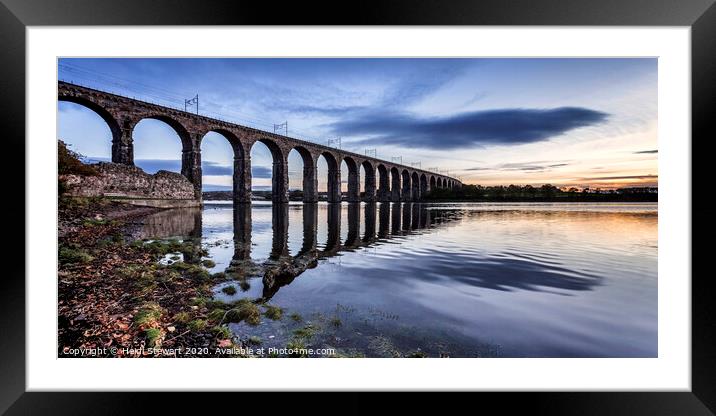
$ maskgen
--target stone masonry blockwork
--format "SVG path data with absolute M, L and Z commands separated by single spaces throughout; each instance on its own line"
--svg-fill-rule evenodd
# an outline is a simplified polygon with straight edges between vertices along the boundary
M 184 176 L 175 172 L 160 171 L 155 174 L 148 174 L 138 167 L 127 165 L 103 162 L 92 165 L 100 175 L 94 176 L 62 175 L 60 179 L 64 180 L 68 188 L 68 194 L 73 196 L 94 197 L 107 197 L 135 199 L 195 200 L 195 192 L 193 184 Z

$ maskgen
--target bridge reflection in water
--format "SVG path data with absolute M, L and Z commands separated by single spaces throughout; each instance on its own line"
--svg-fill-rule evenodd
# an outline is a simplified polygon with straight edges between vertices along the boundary
M 427 205 L 418 203 L 352 203 L 344 205 L 347 218 L 347 233 L 342 233 L 344 208 L 339 204 L 304 204 L 299 207 L 302 212 L 302 243 L 294 255 L 289 249 L 289 209 L 298 207 L 283 204 L 271 205 L 272 240 L 270 253 L 267 260 L 257 263 L 252 257 L 252 231 L 251 206 L 235 206 L 234 211 L 234 239 L 235 251 L 228 272 L 237 275 L 260 272 L 262 276 L 264 301 L 271 299 L 280 288 L 289 284 L 304 271 L 318 266 L 319 260 L 337 256 L 343 252 L 352 251 L 384 243 L 396 237 L 404 238 L 409 235 L 427 231 L 449 221 L 454 215 L 441 210 L 428 209 Z M 326 210 L 325 217 L 327 232 L 325 243 L 319 244 L 318 232 L 319 218 L 318 212 L 322 209 Z
M 657 356 L 657 206 L 630 205 L 626 207 L 599 204 L 551 205 L 428 204 L 411 202 L 331 204 L 233 204 L 229 201 L 205 204 L 202 210 L 166 210 L 145 221 L 145 238 L 182 237 L 203 245 L 216 265 L 207 267 L 211 273 L 226 272 L 226 279 L 216 278 L 209 289 L 216 300 L 231 302 L 244 298 L 267 301 L 299 319 L 265 320 L 258 326 L 232 324 L 231 331 L 242 339 L 257 336 L 264 346 L 286 346 L 297 330 L 314 323 L 321 329 L 310 341 L 312 346 L 336 346 L 349 355 L 354 351 L 367 356 L 403 356 L 418 347 L 432 357 L 444 353 L 455 357 L 518 356 L 548 357 Z M 200 262 L 201 258 L 184 259 L 188 262 Z
M 304 271 L 317 267 L 320 260 L 338 256 L 343 253 L 390 242 L 410 235 L 426 233 L 457 218 L 453 210 L 428 209 L 428 204 L 416 203 L 341 203 L 252 205 L 238 204 L 233 207 L 233 255 L 225 272 L 235 279 L 251 279 L 261 277 L 263 284 L 262 296 L 266 301 L 273 297 L 280 288 L 289 284 Z M 140 238 L 162 238 L 181 237 L 201 244 L 202 232 L 214 232 L 211 224 L 202 223 L 202 213 L 208 209 L 229 207 L 229 204 L 206 205 L 203 210 L 197 208 L 167 210 L 147 217 L 139 234 Z M 260 218 L 252 218 L 252 214 L 262 217 L 269 208 L 271 212 L 270 249 L 266 255 L 262 255 L 263 242 L 251 237 L 265 237 L 262 228 L 268 224 Z M 293 224 L 290 231 L 302 233 L 301 239 L 295 250 L 289 250 L 289 219 L 300 219 L 301 225 Z

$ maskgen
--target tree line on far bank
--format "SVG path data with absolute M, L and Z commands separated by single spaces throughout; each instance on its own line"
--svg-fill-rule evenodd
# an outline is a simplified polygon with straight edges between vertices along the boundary
M 465 185 L 453 189 L 441 188 L 434 189 L 424 195 L 422 199 L 432 201 L 483 201 L 487 202 L 500 201 L 518 202 L 522 201 L 549 202 L 563 202 L 567 201 L 580 202 L 600 201 L 605 202 L 658 202 L 658 187 L 635 187 L 606 190 L 585 188 L 581 190 L 575 188 L 561 189 L 549 183 L 538 187 L 528 185 L 520 186 L 516 185 L 500 186 Z
M 462 185 L 462 187 L 450 189 L 444 188 L 437 188 L 425 194 L 422 199 L 428 201 L 444 201 L 521 202 L 626 202 L 658 202 L 658 187 L 637 187 L 608 190 L 586 188 L 581 190 L 574 188 L 562 189 L 549 184 L 536 187 L 530 185 L 520 186 L 515 185 L 501 186 Z M 230 200 L 232 196 L 232 191 L 204 191 L 204 200 Z M 271 200 L 271 190 L 253 190 L 254 199 Z M 303 192 L 299 190 L 290 190 L 289 195 L 289 200 L 296 201 L 302 200 Z M 326 200 L 328 195 L 324 192 L 319 192 L 319 200 Z

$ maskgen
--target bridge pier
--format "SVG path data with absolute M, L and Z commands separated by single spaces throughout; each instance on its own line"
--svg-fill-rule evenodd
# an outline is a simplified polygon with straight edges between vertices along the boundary
M 201 154 L 200 149 L 196 146 L 193 145 L 189 148 L 182 149 L 182 169 L 181 173 L 193 184 L 194 188 L 195 199 L 200 200 L 202 199 L 202 181 L 201 158 Z
M 364 195 L 363 200 L 366 202 L 376 202 L 376 176 L 375 169 L 371 167 L 371 168 L 365 170 L 365 178 Z
M 414 172 L 411 176 L 411 187 L 412 185 L 411 194 L 411 200 L 414 201 L 419 201 L 420 199 L 420 180 L 418 175 Z
M 277 203 L 289 203 L 288 194 L 288 166 L 287 157 L 284 155 L 274 155 L 272 178 L 272 202 Z
M 314 203 L 318 202 L 318 188 L 317 169 L 315 161 L 310 167 L 304 161 L 303 174 L 303 202 L 308 203 Z
M 403 171 L 402 178 L 402 185 L 401 196 L 400 200 L 404 202 L 410 202 L 412 199 L 411 184 L 411 180 L 410 176 L 407 171 Z
M 233 175 L 233 193 L 234 203 L 240 203 L 242 204 L 251 203 L 251 183 L 252 179 L 251 172 L 251 168 L 250 153 L 243 152 L 244 156 L 238 155 L 235 151 Z
M 401 184 L 400 175 L 397 170 L 391 171 L 391 202 L 401 202 Z
M 132 128 L 121 128 L 119 134 L 112 140 L 112 162 L 127 165 L 134 166 L 133 153 L 133 149 Z
M 380 172 L 380 180 L 379 187 L 377 193 L 377 197 L 378 201 L 382 202 L 386 202 L 390 201 L 390 184 L 389 186 L 390 181 L 388 171 L 383 168 Z
M 341 178 L 340 163 L 335 167 L 329 167 L 328 178 L 328 202 L 332 203 L 341 202 Z
M 360 187 L 360 175 L 359 170 L 356 166 L 352 169 L 349 169 L 348 177 L 347 202 L 360 202 L 360 192 L 359 194 Z

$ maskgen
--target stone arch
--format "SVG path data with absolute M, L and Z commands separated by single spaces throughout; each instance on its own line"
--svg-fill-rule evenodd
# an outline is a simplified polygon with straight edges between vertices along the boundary
M 318 190 L 316 161 L 312 153 L 308 149 L 301 145 L 295 145 L 288 151 L 289 155 L 292 150 L 294 150 L 299 154 L 303 163 L 302 181 L 303 191 L 303 202 L 313 203 L 318 201 Z
M 392 167 L 390 171 L 391 175 L 391 200 L 394 202 L 399 202 L 401 198 L 401 178 L 399 170 L 395 167 Z
M 427 177 L 424 173 L 420 175 L 420 194 L 421 200 L 424 196 L 428 191 L 428 181 Z
M 421 195 L 420 190 L 420 179 L 419 175 L 417 171 L 414 171 L 411 175 L 411 186 L 412 200 L 415 201 L 419 200 Z
M 92 111 L 101 117 L 108 126 L 112 135 L 112 152 L 111 159 L 113 163 L 118 163 L 130 165 L 134 165 L 131 139 L 131 135 L 127 135 L 127 137 L 123 137 L 122 130 L 119 121 L 106 109 L 102 106 L 91 100 L 86 98 L 60 93 L 58 96 L 58 101 L 62 101 L 69 102 L 80 105 Z
M 192 143 L 192 139 L 189 132 L 181 122 L 165 114 L 151 113 L 146 115 L 142 115 L 133 120 L 129 121 L 127 120 L 125 124 L 131 124 L 132 132 L 142 120 L 149 119 L 160 121 L 170 126 L 177 134 L 181 141 L 183 151 L 191 150 L 200 143 Z M 199 134 L 198 137 L 203 137 L 203 134 Z
M 374 165 L 368 160 L 364 160 L 361 164 L 365 173 L 364 186 L 364 191 L 363 200 L 366 202 L 374 202 L 376 199 L 376 171 Z
M 231 147 L 233 151 L 232 191 L 233 202 L 250 202 L 250 194 L 251 180 L 249 174 L 248 185 L 248 190 L 246 186 L 246 161 L 243 147 L 237 135 L 227 129 L 217 128 L 210 128 L 201 134 L 198 141 L 197 150 L 201 153 L 201 145 L 208 134 L 212 132 L 216 133 L 224 137 Z M 202 179 L 203 173 L 201 169 L 201 161 L 199 167 L 199 175 L 198 177 L 200 189 L 202 186 Z
M 380 201 L 390 201 L 390 179 L 388 173 L 388 169 L 382 164 L 377 165 L 377 171 L 379 175 L 380 180 L 379 181 L 377 193 L 377 199 Z
M 328 202 L 341 202 L 341 184 L 340 157 L 335 156 L 334 154 L 328 151 L 324 151 L 318 157 L 322 156 L 325 160 L 328 166 L 327 179 L 327 186 Z
M 260 142 L 268 148 L 272 156 L 272 177 L 271 181 L 272 187 L 272 202 L 277 203 L 283 203 L 288 202 L 288 177 L 287 156 L 278 144 L 270 138 L 266 137 L 258 137 L 249 144 L 248 157 L 244 160 L 249 161 L 248 178 L 249 187 L 251 186 L 250 153 L 256 143 Z
M 348 168 L 348 176 L 347 199 L 348 202 L 360 202 L 360 177 L 359 166 L 357 162 L 350 156 L 344 157 L 342 162 L 345 162 Z
M 182 123 L 175 119 L 165 114 L 157 113 L 147 113 L 131 118 L 125 118 L 122 123 L 122 128 L 129 132 L 128 137 L 128 142 L 131 147 L 132 157 L 132 161 L 134 158 L 134 132 L 140 122 L 147 119 L 161 121 L 170 127 L 179 137 L 182 149 L 181 152 L 181 174 L 187 178 L 194 186 L 195 194 L 195 199 L 201 199 L 201 158 L 199 145 L 202 134 L 195 135 L 195 140 L 192 140 L 192 136 Z
M 431 175 L 430 177 L 429 184 L 429 189 L 431 190 L 435 189 L 437 185 L 436 184 L 436 180 L 435 176 Z
M 212 132 L 217 133 L 225 138 L 231 146 L 234 152 L 235 157 L 244 157 L 244 150 L 238 137 L 235 133 L 227 129 L 219 128 L 210 128 L 200 134 L 199 143 L 199 147 L 208 133 Z
M 408 201 L 412 200 L 411 175 L 407 169 L 403 169 L 401 173 L 402 189 L 401 188 L 402 201 Z

